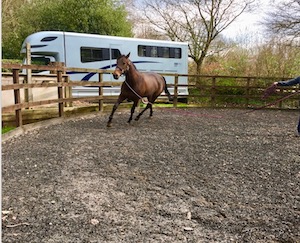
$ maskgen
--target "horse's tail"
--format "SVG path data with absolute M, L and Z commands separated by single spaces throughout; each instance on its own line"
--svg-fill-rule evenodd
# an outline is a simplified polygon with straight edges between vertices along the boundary
M 169 101 L 173 101 L 173 98 L 168 90 L 166 80 L 163 76 L 164 82 L 164 91 L 165 93 L 168 97 Z

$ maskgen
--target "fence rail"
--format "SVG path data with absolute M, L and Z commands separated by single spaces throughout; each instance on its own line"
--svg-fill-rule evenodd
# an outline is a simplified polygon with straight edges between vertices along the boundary
M 13 70 L 10 72 L 2 72 L 2 92 L 13 92 L 10 98 L 15 100 L 9 105 L 2 106 L 2 113 L 11 112 L 15 112 L 15 120 L 16 126 L 22 126 L 22 109 L 28 109 L 37 106 L 53 104 L 57 104 L 59 117 L 64 116 L 64 108 L 69 103 L 75 101 L 98 101 L 98 107 L 99 111 L 103 111 L 104 102 L 109 100 L 116 99 L 116 96 L 103 96 L 103 87 L 109 87 L 120 86 L 122 82 L 107 82 L 103 80 L 103 74 L 112 72 L 106 70 L 74 68 L 67 68 L 61 65 L 44 66 L 36 65 L 2 64 L 2 68 Z M 176 107 L 180 98 L 188 98 L 190 102 L 199 103 L 207 107 L 232 107 L 253 108 L 264 105 L 266 101 L 261 101 L 260 98 L 262 93 L 265 88 L 275 81 L 282 80 L 282 78 L 270 77 L 258 77 L 224 76 L 192 75 L 182 74 L 162 74 L 165 76 L 174 76 L 174 84 L 168 84 L 168 87 L 174 87 L 174 97 L 173 106 Z M 281 100 L 275 107 L 282 109 L 295 109 L 300 107 L 296 100 L 299 99 L 299 86 L 280 88 L 279 95 L 271 96 L 270 102 L 290 94 L 294 92 L 298 92 L 298 94 L 288 99 L 285 106 Z M 98 82 L 93 82 L 71 81 L 68 75 L 64 74 L 68 71 L 91 72 L 98 73 Z M 57 89 L 57 98 L 49 98 L 35 101 L 29 100 L 29 91 L 38 88 Z M 98 87 L 99 91 L 97 96 L 75 98 L 71 96 L 71 90 L 73 86 Z M 188 97 L 181 97 L 178 93 L 178 87 L 189 87 L 189 93 Z M 178 84 L 179 77 L 188 77 L 189 85 L 182 85 Z M 31 73 L 31 70 L 44 71 L 46 70 L 52 73 L 45 75 Z M 29 75 L 19 72 L 24 69 L 30 70 Z M 25 94 L 22 102 L 22 90 Z

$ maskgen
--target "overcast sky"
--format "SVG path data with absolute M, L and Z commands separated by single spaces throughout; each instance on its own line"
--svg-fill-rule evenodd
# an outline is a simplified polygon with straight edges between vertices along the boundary
M 225 30 L 221 33 L 225 37 L 246 45 L 254 43 L 258 43 L 265 42 L 264 27 L 258 23 L 263 19 L 266 14 L 274 5 L 279 3 L 289 1 L 287 0 L 255 0 L 258 5 L 254 12 L 248 13 L 244 13 L 240 16 Z
M 260 2 L 259 6 L 254 12 L 250 13 L 244 13 L 233 23 L 223 32 L 223 35 L 230 38 L 241 38 L 242 36 L 246 37 L 247 36 L 260 35 L 259 39 L 260 38 L 264 38 L 264 31 L 263 26 L 259 25 L 259 23 L 270 9 L 272 8 L 272 4 L 276 4 L 281 2 L 285 2 L 287 0 L 260 0 Z

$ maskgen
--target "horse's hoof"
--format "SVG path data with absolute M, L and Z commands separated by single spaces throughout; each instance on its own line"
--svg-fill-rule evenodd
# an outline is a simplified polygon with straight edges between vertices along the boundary
M 111 127 L 112 126 L 111 123 L 107 123 L 107 127 Z
M 135 121 L 138 121 L 139 119 L 139 117 L 137 117 L 136 116 Z

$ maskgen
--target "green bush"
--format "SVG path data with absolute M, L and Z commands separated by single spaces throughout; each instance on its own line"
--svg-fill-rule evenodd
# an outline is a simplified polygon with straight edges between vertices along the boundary
M 2 134 L 6 133 L 16 128 L 14 127 L 10 127 L 7 126 L 3 127 L 1 131 L 2 131 Z

